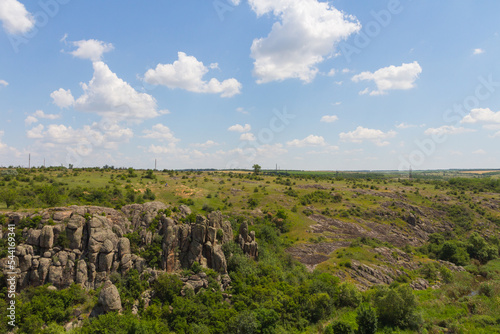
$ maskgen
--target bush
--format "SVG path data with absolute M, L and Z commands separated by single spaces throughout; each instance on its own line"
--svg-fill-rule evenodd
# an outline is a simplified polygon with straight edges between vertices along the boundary
M 324 334 L 354 334 L 354 330 L 350 324 L 346 322 L 342 321 L 334 321 L 334 322 L 326 327 L 324 331 Z
M 181 291 L 183 286 L 183 282 L 175 275 L 167 274 L 163 274 L 154 282 L 153 287 L 156 297 L 162 302 L 166 303 L 171 304 L 176 296 L 180 296 Z
M 375 334 L 377 330 L 377 315 L 374 309 L 367 304 L 363 304 L 357 309 L 356 320 L 358 327 L 357 334 Z
M 335 304 L 339 307 L 351 307 L 356 308 L 361 303 L 362 299 L 362 295 L 358 290 L 353 284 L 348 282 L 345 282 L 340 285 L 336 294 Z
M 374 296 L 374 303 L 377 309 L 379 320 L 383 325 L 394 326 L 402 328 L 415 328 L 419 322 L 418 316 L 416 315 L 417 301 L 411 289 L 408 285 L 401 285 L 395 288 L 379 287 Z

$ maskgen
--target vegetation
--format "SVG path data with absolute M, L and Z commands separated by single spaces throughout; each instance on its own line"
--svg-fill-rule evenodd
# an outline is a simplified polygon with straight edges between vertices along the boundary
M 170 209 L 162 213 L 170 216 L 188 206 L 193 212 L 182 220 L 186 224 L 196 221 L 196 215 L 221 210 L 236 231 L 243 220 L 249 221 L 259 244 L 259 257 L 255 261 L 244 255 L 236 241 L 223 244 L 232 286 L 226 291 L 221 291 L 217 282 L 217 273 L 197 263 L 178 272 L 160 275 L 155 281 L 133 269 L 125 275 L 114 275 L 111 279 L 119 291 L 124 309 L 121 315 L 114 313 L 93 317 L 88 317 L 97 302 L 96 291 L 85 291 L 75 285 L 61 291 L 52 291 L 45 286 L 25 289 L 18 296 L 19 333 L 61 333 L 68 322 L 80 318 L 83 325 L 72 333 L 403 333 L 498 333 L 500 325 L 500 238 L 500 181 L 498 172 L 479 174 L 468 171 L 413 172 L 412 180 L 400 173 L 300 172 L 267 171 L 256 165 L 246 171 L 163 171 L 105 168 L 68 169 L 64 168 L 9 168 L 0 172 L 0 211 L 34 211 L 53 206 L 78 205 L 96 205 L 119 208 L 127 204 L 155 200 L 170 204 Z M 140 235 L 136 232 L 125 235 L 130 241 L 132 253 L 143 257 L 149 267 L 158 269 L 162 254 L 162 239 L 157 235 L 147 247 L 141 247 Z M 362 286 L 354 275 L 356 268 L 378 268 L 384 266 L 391 272 L 391 284 Z M 317 248 L 322 260 L 312 272 L 298 261 L 293 249 L 301 247 Z M 202 272 L 206 274 L 209 286 L 196 293 L 184 289 L 181 278 Z M 23 241 L 23 230 L 51 223 L 37 214 L 20 221 L 16 227 L 16 240 Z M 6 279 L 0 276 L 0 316 L 6 317 Z M 424 279 L 432 288 L 416 291 L 409 284 Z M 68 247 L 68 237 L 61 232 L 54 241 L 58 247 Z M 377 227 L 389 227 L 400 232 L 397 237 L 377 232 Z M 340 233 L 343 224 L 353 224 L 360 233 Z M 421 225 L 434 232 L 424 238 L 414 233 Z M 402 245 L 400 238 L 406 234 L 413 236 L 417 242 Z M 160 217 L 155 217 L 148 228 L 153 232 L 158 228 Z M 1 256 L 6 256 L 6 238 L 0 240 Z M 5 236 L 7 220 L 0 213 L 0 221 Z M 142 295 L 147 292 L 152 298 L 146 308 Z M 0 326 L 0 333 L 9 331 L 4 321 Z M 215 235 L 219 243 L 224 236 L 220 229 Z M 464 266 L 462 271 L 455 270 L 453 265 Z M 411 265 L 403 267 L 405 258 Z

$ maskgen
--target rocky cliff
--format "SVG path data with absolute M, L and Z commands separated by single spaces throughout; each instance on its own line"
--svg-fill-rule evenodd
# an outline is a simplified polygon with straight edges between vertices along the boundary
M 206 217 L 199 215 L 194 219 L 188 206 L 181 206 L 174 212 L 166 205 L 160 202 L 152 202 L 143 204 L 133 204 L 122 207 L 121 211 L 103 207 L 87 206 L 75 206 L 46 209 L 38 213 L 6 213 L 6 223 L 14 223 L 18 228 L 22 228 L 22 235 L 15 250 L 15 254 L 17 261 L 18 289 L 49 283 L 58 288 L 64 288 L 76 283 L 87 289 L 94 289 L 106 283 L 113 273 L 124 274 L 134 267 L 139 273 L 148 271 L 154 279 L 160 272 L 171 272 L 184 268 L 190 268 L 196 260 L 201 266 L 213 269 L 223 275 L 227 272 L 226 259 L 222 250 L 222 245 L 234 239 L 233 232 L 230 222 L 224 220 L 221 212 L 212 212 Z M 160 244 L 159 268 L 151 268 L 145 259 L 137 254 L 154 243 Z M 239 236 L 236 240 L 246 240 L 240 245 L 252 257 L 257 257 L 257 246 L 254 235 L 248 234 L 248 228 L 244 227 L 244 236 Z M 7 271 L 6 257 L 0 261 L 0 269 Z

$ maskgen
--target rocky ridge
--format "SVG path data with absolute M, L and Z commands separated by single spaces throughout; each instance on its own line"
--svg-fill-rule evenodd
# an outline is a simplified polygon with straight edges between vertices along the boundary
M 22 226 L 29 222 L 31 226 L 23 228 L 21 241 L 15 250 L 18 289 L 42 285 L 49 283 L 58 289 L 65 288 L 75 283 L 86 289 L 96 289 L 102 286 L 99 302 L 104 311 L 121 310 L 121 303 L 115 298 L 118 292 L 110 280 L 112 273 L 123 274 L 134 268 L 140 273 L 148 272 L 150 279 L 155 279 L 162 272 L 170 273 L 185 268 L 190 268 L 196 260 L 202 267 L 210 268 L 219 273 L 221 289 L 230 284 L 225 256 L 222 250 L 222 245 L 234 239 L 231 223 L 225 220 L 219 211 L 210 213 L 207 217 L 197 215 L 194 222 L 188 222 L 186 218 L 192 213 L 188 206 L 181 205 L 174 214 L 168 206 L 160 202 L 125 205 L 121 210 L 91 206 L 77 206 L 50 208 L 37 213 L 5 213 L 6 222 Z M 133 251 L 130 239 L 125 236 L 136 235 L 140 240 L 137 246 L 142 250 L 155 242 L 161 244 L 160 268 L 150 268 L 146 260 Z M 258 253 L 254 234 L 249 233 L 247 227 L 239 230 L 243 232 L 238 238 L 243 251 L 251 257 L 256 257 Z M 196 291 L 207 284 L 203 276 L 195 276 L 184 280 L 187 287 Z M 7 271 L 7 257 L 0 261 L 0 269 Z

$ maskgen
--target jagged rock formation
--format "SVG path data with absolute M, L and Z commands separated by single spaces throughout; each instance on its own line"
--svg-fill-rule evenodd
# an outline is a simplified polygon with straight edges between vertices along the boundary
M 74 283 L 78 284 L 87 289 L 94 289 L 104 284 L 112 293 L 113 288 L 107 283 L 112 273 L 124 274 L 134 267 L 139 273 L 148 271 L 150 277 L 157 277 L 161 271 L 172 272 L 182 268 L 190 268 L 195 261 L 222 274 L 227 272 L 226 260 L 221 245 L 234 239 L 230 222 L 224 221 L 221 212 L 212 212 L 206 217 L 198 215 L 194 223 L 183 222 L 191 210 L 187 206 L 183 206 L 173 215 L 166 205 L 160 202 L 143 203 L 124 206 L 120 211 L 104 207 L 86 206 L 73 206 L 48 209 L 36 214 L 18 213 L 6 213 L 7 222 L 19 225 L 25 219 L 31 219 L 40 216 L 38 226 L 31 228 L 25 227 L 22 233 L 23 239 L 16 248 L 15 254 L 17 261 L 18 289 L 50 283 L 57 288 L 64 288 Z M 133 234 L 140 239 L 139 245 L 133 245 L 140 250 L 154 243 L 161 246 L 160 268 L 149 268 L 145 259 L 138 255 L 137 248 L 134 254 L 130 240 L 125 234 Z M 246 227 L 243 239 L 248 241 L 242 246 L 250 256 L 257 257 L 257 246 L 254 235 L 249 234 Z M 104 309 L 114 309 L 117 304 L 109 303 L 106 294 L 102 298 Z M 186 281 L 196 289 L 202 278 Z M 7 257 L 0 261 L 0 269 L 7 271 Z M 223 275 L 221 285 L 227 285 L 228 275 Z
M 245 220 L 240 226 L 238 240 L 240 246 L 244 253 L 254 259 L 258 257 L 258 246 L 255 240 L 255 231 L 248 231 L 248 225 Z

